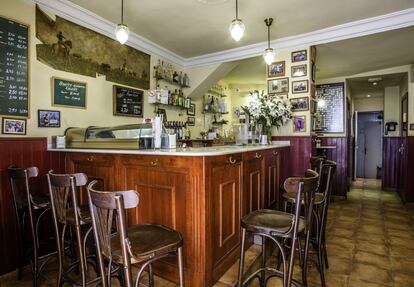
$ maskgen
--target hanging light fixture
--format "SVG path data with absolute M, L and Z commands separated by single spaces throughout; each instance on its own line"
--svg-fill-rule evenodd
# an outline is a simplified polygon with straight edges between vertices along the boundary
M 268 29 L 268 47 L 265 51 L 263 55 L 264 59 L 267 64 L 267 65 L 271 65 L 274 62 L 275 56 L 273 48 L 270 47 L 270 26 L 271 26 L 273 22 L 273 18 L 268 18 L 264 20 L 266 25 Z
M 230 32 L 232 37 L 235 41 L 239 41 L 243 36 L 245 30 L 245 26 L 241 19 L 238 18 L 238 0 L 236 0 L 236 17 L 231 23 L 229 29 Z
M 121 0 L 121 24 L 118 24 L 116 27 L 115 31 L 115 35 L 118 41 L 122 44 L 126 43 L 128 39 L 129 35 L 129 29 L 123 22 L 123 17 L 124 9 L 123 0 Z

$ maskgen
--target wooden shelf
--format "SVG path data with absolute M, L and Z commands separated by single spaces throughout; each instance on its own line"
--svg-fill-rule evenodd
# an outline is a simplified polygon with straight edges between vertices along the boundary
M 153 77 L 157 80 L 155 81 L 163 81 L 168 83 L 171 84 L 178 86 L 182 88 L 189 88 L 191 87 L 187 85 L 183 85 L 181 84 L 168 79 L 160 77 Z

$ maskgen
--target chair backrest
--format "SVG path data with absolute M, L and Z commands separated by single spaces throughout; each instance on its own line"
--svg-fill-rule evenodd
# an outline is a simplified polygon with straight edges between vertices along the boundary
M 37 177 L 39 172 L 38 167 L 21 168 L 14 166 L 9 166 L 8 171 L 9 179 L 14 202 L 16 209 L 21 209 L 28 206 L 30 210 L 31 208 L 32 202 L 29 183 L 29 178 Z
M 117 230 L 119 236 L 124 266 L 123 265 L 125 279 L 127 286 L 132 286 L 132 281 L 131 262 L 127 244 L 128 239 L 125 216 L 125 210 L 128 209 L 137 207 L 139 203 L 139 194 L 134 190 L 110 192 L 112 191 L 98 191 L 93 188 L 99 182 L 93 181 L 88 185 L 87 189 L 92 220 L 93 231 L 95 239 L 99 264 L 101 274 L 105 274 L 105 270 L 102 255 L 103 255 L 109 259 L 109 264 L 111 264 L 112 256 L 111 250 L 112 224 L 114 215 L 116 215 Z M 104 275 L 102 275 L 102 284 L 104 287 L 108 286 L 108 282 Z M 110 277 L 110 270 L 106 276 Z
M 75 223 L 79 226 L 79 217 L 80 213 L 78 201 L 77 187 L 85 186 L 87 182 L 87 177 L 84 173 L 70 174 L 54 174 L 52 170 L 47 175 L 50 197 L 54 219 L 58 222 L 62 224 L 66 224 L 67 208 L 70 206 L 73 210 L 75 217 Z M 71 202 L 68 201 L 70 195 L 71 199 Z
M 315 170 L 308 169 L 305 173 L 304 177 L 295 177 L 286 179 L 284 183 L 284 188 L 286 192 L 297 192 L 298 186 L 298 181 L 303 183 L 301 199 L 302 203 L 304 207 L 304 211 L 306 226 L 305 224 L 306 232 L 310 228 L 312 220 L 312 214 L 313 206 L 315 198 L 315 193 L 318 187 L 319 181 L 319 175 Z M 300 202 L 299 200 L 295 202 Z
M 324 157 L 320 156 L 312 156 L 311 158 L 310 156 L 310 161 L 311 169 L 315 171 L 320 174 L 322 167 L 324 159 Z
M 333 177 L 336 171 L 336 162 L 329 160 L 325 160 L 323 163 L 320 175 L 320 186 L 319 191 L 323 193 L 324 195 L 324 199 L 328 198 L 331 192 L 332 187 Z

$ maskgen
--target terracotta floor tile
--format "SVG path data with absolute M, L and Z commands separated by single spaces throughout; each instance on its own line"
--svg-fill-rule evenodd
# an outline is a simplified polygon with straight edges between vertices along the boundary
M 363 251 L 356 251 L 354 260 L 358 263 L 373 265 L 379 268 L 384 269 L 390 270 L 391 266 L 391 263 L 389 257 L 387 256 L 380 255 Z
M 356 263 L 353 267 L 351 276 L 351 280 L 361 281 L 365 281 L 387 285 L 391 285 L 392 284 L 392 280 L 391 273 L 390 271 L 386 269 L 382 269 L 377 266 L 373 265 L 369 265 L 364 263 Z
M 377 238 L 379 242 L 374 242 L 366 240 L 358 240 L 355 245 L 355 250 L 360 251 L 368 252 L 384 256 L 388 256 L 389 255 L 389 251 L 387 246 L 386 246 L 385 242 L 386 241 L 381 238 Z
M 414 275 L 412 274 L 406 275 L 408 274 L 394 273 L 393 277 L 394 283 L 394 287 L 403 287 L 414 286 Z

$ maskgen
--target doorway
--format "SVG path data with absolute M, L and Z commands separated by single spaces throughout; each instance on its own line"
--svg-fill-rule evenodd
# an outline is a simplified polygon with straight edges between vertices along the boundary
M 356 177 L 365 179 L 378 180 L 382 178 L 382 155 L 383 133 L 383 112 L 362 112 L 357 114 L 357 127 L 356 131 L 357 135 L 356 143 L 357 147 L 356 152 Z

